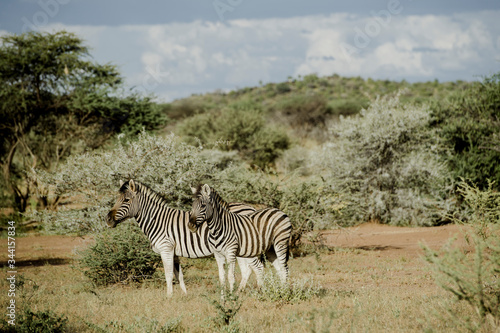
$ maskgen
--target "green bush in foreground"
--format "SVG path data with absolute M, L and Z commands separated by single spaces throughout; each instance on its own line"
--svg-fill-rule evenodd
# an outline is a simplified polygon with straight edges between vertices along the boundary
M 112 321 L 106 324 L 102 327 L 86 321 L 87 326 L 97 332 L 114 333 L 131 333 L 140 332 L 163 333 L 183 332 L 180 318 L 175 318 L 166 322 L 165 324 L 161 324 L 157 319 L 151 319 L 142 317 L 140 318 L 136 318 L 135 322 L 125 322 Z
M 471 217 L 467 222 L 473 226 L 473 233 L 467 236 L 469 244 L 473 246 L 473 253 L 467 253 L 450 243 L 439 251 L 434 251 L 425 246 L 425 258 L 431 265 L 435 273 L 437 283 L 445 290 L 452 294 L 457 302 L 465 303 L 474 310 L 472 317 L 464 317 L 456 312 L 453 307 L 448 306 L 446 315 L 458 326 L 463 327 L 472 332 L 482 329 L 491 332 L 497 332 L 500 328 L 500 205 L 491 206 L 492 202 L 497 202 L 500 197 L 499 193 L 492 190 L 481 191 L 474 187 L 461 183 L 461 190 L 467 201 L 472 212 Z
M 149 242 L 145 236 L 135 223 L 125 223 L 119 228 L 111 229 L 101 232 L 95 236 L 95 244 L 91 245 L 87 248 L 78 252 L 77 263 L 76 267 L 82 270 L 85 276 L 89 278 L 95 285 L 106 285 L 120 283 L 140 282 L 150 278 L 155 274 L 157 267 L 161 267 L 161 257 L 151 250 Z
M 314 297 L 319 297 L 324 294 L 325 290 L 318 284 L 314 283 L 313 279 L 292 280 L 286 284 L 282 284 L 277 275 L 272 273 L 265 274 L 264 277 L 263 285 L 260 290 L 256 290 L 252 293 L 258 300 L 275 302 L 283 304 L 286 303 L 296 303 L 302 301 L 309 300 Z
M 61 333 L 69 331 L 67 325 L 68 320 L 67 318 L 56 314 L 49 310 L 47 311 L 33 311 L 27 307 L 16 319 L 15 325 L 11 325 L 4 321 L 0 327 L 0 332 L 13 333 Z

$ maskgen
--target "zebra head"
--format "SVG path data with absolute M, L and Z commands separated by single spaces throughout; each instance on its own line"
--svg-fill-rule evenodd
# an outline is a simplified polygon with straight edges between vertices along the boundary
M 206 221 L 212 217 L 213 211 L 212 205 L 210 204 L 212 189 L 206 184 L 204 185 L 200 185 L 196 188 L 191 188 L 194 198 L 188 226 L 191 232 L 196 232 L 199 227 Z
M 133 180 L 130 180 L 120 185 L 120 194 L 115 204 L 108 214 L 106 218 L 106 222 L 109 228 L 113 228 L 120 223 L 127 219 L 127 218 L 134 217 L 138 209 L 138 205 L 136 197 L 137 193 L 137 187 Z

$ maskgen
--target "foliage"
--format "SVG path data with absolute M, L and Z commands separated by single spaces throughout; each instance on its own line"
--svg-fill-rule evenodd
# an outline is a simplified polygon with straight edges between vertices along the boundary
M 469 210 L 467 213 L 468 218 L 465 222 L 473 225 L 476 234 L 482 238 L 485 239 L 489 237 L 491 231 L 489 230 L 492 225 L 500 224 L 500 193 L 494 189 L 494 182 L 488 181 L 488 187 L 483 191 L 479 189 L 477 185 L 471 185 L 466 182 L 462 181 L 458 186 L 457 192 L 462 196 L 465 203 Z
M 143 127 L 153 129 L 164 123 L 165 118 L 158 111 L 149 97 L 142 97 L 135 95 L 120 97 L 121 78 L 115 67 L 109 64 L 101 65 L 90 61 L 88 49 L 79 38 L 73 34 L 62 31 L 51 34 L 47 33 L 30 32 L 20 35 L 6 35 L 1 38 L 0 51 L 0 133 L 3 139 L 0 148 L 0 154 L 3 171 L 4 184 L 14 195 L 16 209 L 23 212 L 27 207 L 29 199 L 38 186 L 25 176 L 31 168 L 41 168 L 51 171 L 70 154 L 101 146 L 116 132 L 136 133 Z M 47 205 L 43 195 L 39 195 L 40 204 Z
M 345 115 L 343 116 L 353 115 L 359 113 L 363 109 L 369 107 L 369 101 L 366 99 L 337 99 L 339 100 L 334 100 L 329 103 L 328 106 L 332 115 Z
M 331 192 L 323 180 L 311 177 L 307 180 L 298 180 L 293 172 L 287 177 L 279 179 L 276 175 L 260 172 L 253 172 L 240 166 L 233 166 L 213 175 L 212 181 L 216 189 L 226 201 L 242 201 L 250 203 L 258 207 L 272 207 L 279 208 L 289 216 L 292 224 L 291 247 L 298 246 L 304 234 L 316 228 L 321 229 L 331 227 L 335 223 L 331 216 L 336 216 L 343 209 L 344 204 L 338 195 Z
M 291 91 L 291 89 L 288 83 L 287 82 L 284 82 L 277 84 L 275 88 L 277 93 L 280 94 L 285 94 Z
M 343 223 L 354 224 L 361 221 L 374 220 L 397 225 L 433 225 L 440 222 L 443 216 L 453 208 L 453 203 L 447 199 L 450 183 L 446 166 L 441 162 L 440 157 L 443 151 L 432 130 L 428 127 L 430 116 L 426 106 L 402 105 L 398 96 L 391 98 L 377 98 L 368 109 L 353 117 L 343 118 L 331 128 L 332 140 L 324 145 L 323 150 L 315 160 L 317 164 L 324 167 L 326 179 L 335 193 L 339 193 L 350 203 L 339 217 Z
M 107 285 L 121 283 L 140 282 L 153 276 L 157 267 L 161 266 L 161 256 L 150 250 L 150 245 L 148 240 L 137 225 L 133 223 L 125 223 L 119 228 L 109 229 L 102 232 L 95 236 L 95 243 L 77 253 L 77 262 L 76 267 L 83 271 L 84 275 L 97 285 Z
M 240 309 L 243 303 L 237 293 L 228 290 L 226 287 L 224 291 L 225 292 L 221 293 L 222 297 L 219 297 L 212 299 L 205 295 L 205 296 L 216 311 L 216 317 L 213 318 L 215 324 L 219 327 L 223 327 L 225 326 L 229 328 L 233 331 L 239 331 L 237 323 L 234 318 Z
M 500 230 L 499 226 L 500 206 L 493 203 L 499 198 L 498 193 L 490 188 L 482 192 L 476 187 L 472 187 L 462 182 L 461 191 L 472 212 L 469 223 L 480 228 L 474 228 L 474 233 L 467 238 L 474 248 L 474 253 L 466 253 L 450 244 L 437 252 L 426 247 L 425 259 L 430 263 L 436 275 L 436 281 L 442 288 L 452 294 L 458 302 L 467 303 L 473 310 L 473 317 L 464 317 L 454 311 L 451 306 L 446 310 L 454 322 L 466 328 L 470 331 L 476 331 L 481 328 L 486 328 L 487 331 L 497 331 L 500 327 Z M 484 232 L 485 228 L 490 229 L 489 233 Z
M 16 319 L 15 326 L 9 324 L 3 319 L 1 325 L 0 330 L 7 333 L 11 332 L 24 333 L 59 333 L 66 332 L 68 328 L 67 326 L 68 320 L 67 318 L 56 314 L 49 310 L 45 311 L 33 311 L 27 307 Z
M 275 106 L 274 106 L 281 116 L 287 120 L 292 127 L 304 127 L 307 129 L 317 126 L 324 126 L 327 118 L 331 111 L 329 107 L 326 99 L 324 96 L 317 94 L 294 94 L 278 101 Z
M 263 168 L 273 163 L 280 154 L 289 147 L 290 143 L 286 132 L 275 126 L 266 125 L 266 120 L 262 111 L 256 104 L 249 102 L 244 102 L 229 106 L 220 110 L 216 110 L 196 115 L 185 120 L 178 127 L 178 133 L 186 138 L 185 140 L 191 144 L 196 144 L 200 142 L 204 145 L 213 145 L 223 150 L 238 150 L 242 156 L 251 163 Z
M 90 322 L 86 322 L 87 326 L 97 332 L 108 333 L 119 333 L 128 332 L 133 333 L 137 332 L 160 333 L 164 333 L 183 332 L 181 325 L 180 327 L 181 318 L 176 318 L 168 321 L 163 325 L 156 319 L 151 319 L 143 317 L 139 318 L 136 318 L 136 321 L 131 323 L 127 323 L 112 321 L 106 324 L 103 328 Z
M 78 197 L 79 209 L 62 208 L 57 211 L 40 211 L 34 213 L 35 217 L 41 221 L 47 231 L 59 233 L 98 231 L 104 228 L 104 217 L 111 208 L 117 197 L 120 180 L 135 179 L 143 183 L 150 185 L 152 189 L 163 195 L 172 208 L 188 208 L 191 204 L 191 195 L 190 186 L 200 182 L 212 173 L 213 165 L 203 159 L 200 153 L 201 148 L 196 148 L 179 142 L 178 138 L 172 135 L 165 137 L 160 137 L 142 132 L 134 141 L 127 141 L 122 136 L 113 149 L 105 150 L 97 150 L 69 157 L 66 163 L 60 166 L 59 170 L 54 173 L 37 170 L 33 176 L 38 183 L 49 189 L 51 194 L 67 200 Z
M 462 178 L 468 179 L 479 186 L 483 190 L 488 187 L 487 179 L 494 181 L 498 190 L 500 182 L 500 132 L 500 73 L 484 78 L 483 82 L 478 82 L 462 92 L 457 93 L 446 103 L 437 104 L 433 112 L 434 124 L 439 130 L 439 134 L 454 153 L 446 156 L 453 176 L 458 180 Z
M 321 296 L 324 292 L 323 288 L 315 283 L 312 279 L 293 280 L 286 284 L 281 283 L 277 275 L 273 273 L 265 273 L 262 287 L 254 292 L 254 296 L 261 301 L 267 301 L 276 302 L 282 304 L 291 304 Z

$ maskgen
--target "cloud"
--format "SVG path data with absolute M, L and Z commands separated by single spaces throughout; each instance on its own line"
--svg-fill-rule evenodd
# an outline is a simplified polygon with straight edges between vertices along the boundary
M 495 68 L 500 68 L 494 61 L 500 51 L 494 36 L 498 36 L 500 31 L 495 25 L 485 23 L 492 13 L 478 12 L 465 15 L 441 16 L 428 15 L 418 16 L 393 16 L 388 24 L 384 25 L 375 17 L 356 17 L 342 21 L 342 32 L 337 31 L 339 23 L 325 21 L 323 25 L 329 27 L 315 30 L 308 35 L 309 44 L 306 57 L 296 70 L 296 74 L 305 74 L 315 72 L 321 75 L 329 75 L 333 72 L 343 75 L 359 75 L 365 77 L 400 79 L 425 80 L 436 78 L 443 80 L 472 79 L 474 75 L 486 74 Z
M 171 99 L 220 89 L 224 90 L 256 85 L 260 82 L 279 82 L 291 75 L 296 76 L 309 74 L 359 76 L 385 79 L 430 80 L 437 78 L 441 80 L 474 79 L 474 75 L 488 74 L 499 69 L 500 39 L 500 27 L 497 22 L 500 12 L 475 12 L 447 16 L 425 15 L 404 16 L 404 9 L 399 15 L 379 16 L 381 12 L 363 16 L 341 13 L 325 15 L 267 19 L 244 19 L 221 22 L 196 21 L 187 23 L 174 23 L 153 25 L 103 26 L 70 26 L 58 24 L 50 24 L 44 29 L 65 29 L 76 33 L 86 39 L 93 49 L 92 54 L 97 61 L 117 63 L 129 85 L 147 92 L 153 92 L 164 98 Z

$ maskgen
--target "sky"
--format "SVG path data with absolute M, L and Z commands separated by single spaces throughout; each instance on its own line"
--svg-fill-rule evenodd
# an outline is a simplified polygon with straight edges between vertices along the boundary
M 280 82 L 314 73 L 320 76 L 339 75 L 413 82 L 422 81 L 434 81 L 477 80 L 500 71 L 500 0 L 370 0 L 348 1 L 320 0 L 114 0 L 0 0 L 0 35 L 30 31 L 54 32 L 64 30 L 76 33 L 91 50 L 91 55 L 95 62 L 116 64 L 125 80 L 126 88 L 142 93 L 154 93 L 160 101 L 168 102 L 195 94 L 217 91 L 226 91 L 273 82 Z

